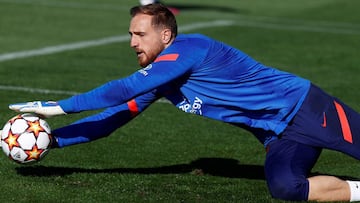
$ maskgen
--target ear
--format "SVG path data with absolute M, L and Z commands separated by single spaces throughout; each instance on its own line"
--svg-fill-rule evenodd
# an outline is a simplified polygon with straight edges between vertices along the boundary
M 164 29 L 161 33 L 161 37 L 163 38 L 161 38 L 164 44 L 166 44 L 170 43 L 170 42 L 172 38 L 172 33 L 170 29 Z

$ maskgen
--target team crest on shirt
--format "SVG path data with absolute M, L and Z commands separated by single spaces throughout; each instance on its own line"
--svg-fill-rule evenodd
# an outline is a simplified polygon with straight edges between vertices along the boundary
M 202 115 L 202 106 L 203 102 L 200 98 L 196 97 L 195 96 L 195 100 L 192 103 L 188 100 L 185 97 L 184 100 L 177 105 L 179 109 L 185 112 L 193 114 Z
M 145 76 L 147 76 L 149 74 L 148 71 L 149 70 L 152 68 L 152 64 L 150 64 L 144 68 L 140 69 L 138 72 Z

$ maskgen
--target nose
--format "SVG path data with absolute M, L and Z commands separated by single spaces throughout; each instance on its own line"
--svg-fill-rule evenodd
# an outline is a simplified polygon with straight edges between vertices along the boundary
M 133 47 L 133 48 L 138 46 L 138 42 L 133 35 L 132 37 L 131 35 L 130 42 L 130 46 Z

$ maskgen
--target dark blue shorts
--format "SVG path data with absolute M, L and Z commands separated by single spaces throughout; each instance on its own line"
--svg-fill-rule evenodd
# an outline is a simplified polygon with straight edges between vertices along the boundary
M 310 146 L 330 149 L 342 152 L 351 156 L 357 159 L 360 159 L 360 114 L 355 111 L 335 97 L 329 95 L 316 86 L 312 85 L 304 102 L 299 111 L 282 134 L 280 139 L 286 139 L 305 144 Z
M 340 151 L 360 160 L 360 115 L 352 109 L 336 98 L 329 95 L 317 87 L 312 85 L 306 98 L 300 109 L 289 125 L 281 135 L 279 139 L 269 143 L 267 153 L 265 165 L 265 173 L 269 189 L 273 197 L 288 200 L 308 200 L 309 184 L 307 179 L 311 170 L 315 164 L 323 148 Z

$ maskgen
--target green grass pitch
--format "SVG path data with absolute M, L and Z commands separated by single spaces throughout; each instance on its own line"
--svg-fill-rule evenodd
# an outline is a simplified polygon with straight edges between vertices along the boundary
M 264 179 L 263 166 L 265 151 L 255 138 L 244 130 L 219 122 L 181 112 L 169 104 L 160 102 L 153 105 L 136 119 L 108 137 L 93 142 L 50 151 L 45 159 L 34 165 L 19 165 L 9 160 L 4 154 L 0 154 L 0 202 L 239 202 L 283 202 L 271 198 Z M 0 0 L 0 123 L 4 123 L 15 114 L 6 107 L 11 103 L 38 100 L 58 100 L 69 96 L 73 93 L 87 91 L 107 81 L 125 76 L 138 69 L 136 58 L 127 39 L 129 17 L 128 10 L 139 2 L 134 0 Z M 356 0 L 271 0 L 215 0 L 211 1 L 195 0 L 163 0 L 169 5 L 181 9 L 177 18 L 181 32 L 195 32 L 202 33 L 237 47 L 263 63 L 307 78 L 360 111 L 360 59 L 359 55 L 360 39 L 360 1 Z M 340 153 L 324 150 L 313 172 L 341 176 L 360 177 L 359 162 Z M 85 112 L 78 114 L 46 119 L 53 129 L 95 112 Z

